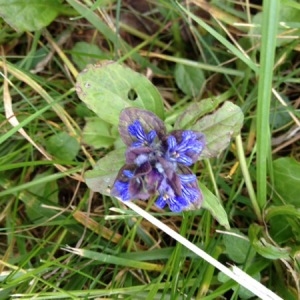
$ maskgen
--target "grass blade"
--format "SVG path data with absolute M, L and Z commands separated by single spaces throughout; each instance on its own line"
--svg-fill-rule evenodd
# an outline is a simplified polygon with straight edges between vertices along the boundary
M 267 160 L 271 157 L 267 157 L 270 152 L 270 136 L 269 119 L 273 71 L 276 43 L 276 37 L 279 15 L 280 1 L 267 0 L 263 2 L 263 12 L 262 35 L 260 54 L 260 64 L 258 88 L 257 111 L 257 200 L 261 208 L 265 207 L 267 196 Z

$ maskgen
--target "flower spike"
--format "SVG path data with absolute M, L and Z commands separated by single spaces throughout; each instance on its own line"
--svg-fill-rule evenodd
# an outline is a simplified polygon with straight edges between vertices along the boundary
M 120 115 L 119 132 L 124 142 L 128 147 L 125 155 L 126 163 L 120 170 L 112 188 L 111 194 L 121 200 L 126 201 L 136 199 L 145 200 L 155 194 L 159 194 L 155 204 L 157 207 L 162 209 L 167 205 L 173 213 L 194 208 L 199 208 L 202 202 L 202 194 L 197 182 L 197 178 L 188 167 L 196 162 L 205 146 L 205 138 L 203 134 L 199 132 L 188 130 L 176 130 L 167 135 L 164 123 L 156 116 L 150 112 L 136 108 L 125 108 Z

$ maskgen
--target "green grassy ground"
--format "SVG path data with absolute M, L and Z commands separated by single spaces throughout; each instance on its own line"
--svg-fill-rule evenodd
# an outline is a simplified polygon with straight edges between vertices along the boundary
M 0 0 L 1 90 L 3 97 L 0 120 L 0 299 L 258 299 L 254 294 L 223 274 L 211 264 L 123 204 L 105 194 L 93 192 L 86 186 L 84 173 L 92 168 L 98 160 L 120 148 L 121 142 L 115 126 L 95 116 L 78 97 L 75 88 L 78 75 L 87 65 L 107 60 L 114 60 L 149 78 L 163 97 L 165 122 L 170 130 L 180 115 L 193 105 L 210 102 L 214 110 L 225 101 L 230 101 L 242 109 L 245 118 L 241 133 L 232 138 L 229 146 L 216 157 L 199 161 L 194 167 L 207 198 L 203 209 L 178 213 L 158 210 L 149 202 L 136 201 L 137 204 L 225 266 L 237 266 L 283 299 L 298 299 L 299 290 L 300 210 L 300 166 L 299 131 L 300 81 L 299 52 L 300 4 L 295 0 L 265 0 L 263 5 L 258 1 L 209 1 L 201 0 L 177 3 L 169 0 L 149 1 L 29 0 L 22 2 Z M 212 200 L 222 204 L 225 217 L 221 217 L 217 206 L 207 209 Z M 109 106 L 103 107 L 103 111 L 114 105 L 113 98 Z

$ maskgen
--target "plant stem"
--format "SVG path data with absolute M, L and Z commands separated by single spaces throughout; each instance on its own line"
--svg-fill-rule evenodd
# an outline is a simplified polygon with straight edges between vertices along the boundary
M 258 220 L 261 222 L 263 221 L 261 212 L 252 183 L 244 153 L 242 141 L 240 134 L 236 137 L 237 154 L 238 156 L 241 169 L 249 195 L 252 205 Z

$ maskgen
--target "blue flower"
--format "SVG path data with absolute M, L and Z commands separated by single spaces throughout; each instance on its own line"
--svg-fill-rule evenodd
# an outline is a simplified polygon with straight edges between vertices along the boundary
M 160 186 L 158 190 L 159 194 L 159 196 L 156 201 L 155 204 L 158 208 L 164 208 L 167 204 L 172 212 L 179 212 L 183 210 L 188 207 L 190 203 L 188 198 L 184 197 L 182 196 L 184 195 L 178 195 L 171 186 L 167 179 L 165 179 Z
M 174 189 L 174 182 L 170 182 L 167 178 L 162 182 L 158 190 L 159 196 L 155 203 L 157 207 L 162 209 L 167 205 L 169 206 L 171 211 L 175 212 L 179 212 L 193 207 L 197 207 L 196 201 L 202 200 L 202 195 L 200 189 L 198 188 L 196 176 L 189 171 L 188 167 L 183 170 L 189 174 L 175 174 L 179 181 L 180 188 L 181 189 L 177 190 L 176 184 Z
M 145 200 L 155 194 L 159 194 L 155 203 L 158 208 L 163 208 L 168 205 L 171 211 L 178 212 L 193 208 L 199 208 L 202 201 L 202 194 L 198 186 L 197 178 L 188 167 L 196 162 L 205 145 L 205 139 L 203 134 L 199 132 L 188 130 L 176 130 L 167 135 L 165 127 L 162 121 L 156 116 L 150 112 L 135 108 L 127 108 L 121 112 L 120 119 L 119 131 L 123 140 L 128 147 L 125 155 L 126 163 L 119 172 L 113 186 L 111 194 L 116 197 L 124 201 L 136 199 Z
M 114 182 L 114 185 L 112 190 L 111 193 L 114 196 L 120 198 L 124 201 L 127 201 L 132 199 L 132 197 L 129 192 L 129 181 L 132 177 L 133 179 L 133 173 L 129 170 L 120 170 L 119 175 L 119 179 Z
M 181 183 L 182 196 L 190 201 L 190 206 L 194 206 L 192 205 L 195 204 L 197 205 L 196 201 L 202 200 L 202 194 L 198 186 L 196 176 L 193 174 L 179 174 L 179 176 Z
M 174 212 L 180 212 L 184 210 L 188 207 L 189 203 L 184 197 L 179 196 L 175 196 L 171 197 L 169 194 L 165 194 L 163 195 L 159 195 L 155 203 L 156 207 L 160 208 L 161 209 L 165 208 L 166 205 L 168 205 L 171 211 Z
M 144 130 L 140 121 L 138 120 L 136 120 L 136 121 L 128 126 L 128 131 L 131 136 L 137 139 L 138 140 L 132 143 L 132 147 L 135 147 L 148 146 L 152 144 L 157 135 L 157 133 L 153 130 L 146 134 Z
M 127 166 L 125 165 L 120 171 L 114 183 L 111 193 L 112 196 L 119 198 L 123 201 L 126 201 L 134 199 L 140 199 L 144 200 L 148 199 L 151 195 L 149 192 L 150 189 L 144 184 L 144 175 L 136 174 L 129 170 L 126 170 L 126 168 L 130 168 L 132 166 Z
M 167 147 L 166 156 L 169 160 L 188 166 L 192 165 L 198 158 L 202 151 L 204 147 L 204 135 L 200 133 L 189 130 L 181 131 L 177 130 L 170 134 L 167 139 Z

